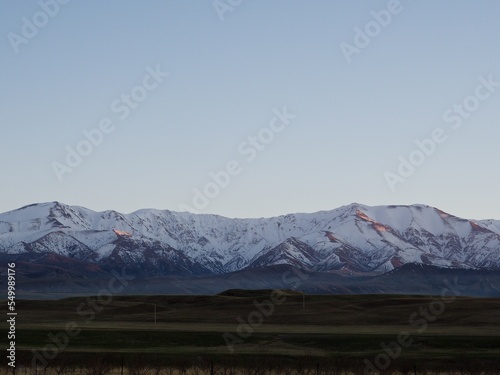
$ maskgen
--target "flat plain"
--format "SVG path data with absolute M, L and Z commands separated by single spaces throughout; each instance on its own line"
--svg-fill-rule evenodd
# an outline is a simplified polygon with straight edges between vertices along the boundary
M 179 296 L 173 295 L 76 297 L 57 300 L 18 300 L 17 305 L 16 344 L 19 361 L 29 367 L 33 359 L 33 351 L 43 355 L 58 345 L 57 355 L 47 363 L 80 363 L 94 357 L 102 357 L 117 365 L 137 357 L 149 363 L 186 363 L 194 365 L 229 363 L 240 366 L 282 363 L 294 367 L 298 365 L 318 369 L 328 363 L 372 363 L 383 357 L 390 358 L 390 369 L 424 367 L 428 369 L 500 368 L 500 299 L 458 297 L 444 301 L 439 297 L 391 295 L 303 295 L 297 292 L 264 290 L 254 291 L 237 290 L 215 296 Z M 6 314 L 6 302 L 2 301 L 0 312 Z

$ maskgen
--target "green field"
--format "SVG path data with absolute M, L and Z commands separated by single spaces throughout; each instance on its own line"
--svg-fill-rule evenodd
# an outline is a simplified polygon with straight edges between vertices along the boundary
M 271 291 L 239 292 L 234 296 L 117 296 L 108 299 L 84 298 L 70 298 L 61 300 L 17 301 L 16 341 L 18 361 L 28 367 L 33 357 L 31 350 L 49 353 L 55 345 L 60 347 L 54 359 L 47 360 L 48 366 L 59 363 L 78 364 L 100 358 L 119 367 L 121 363 L 141 362 L 177 366 L 208 366 L 214 371 L 214 366 L 263 367 L 271 369 L 276 365 L 294 368 L 301 366 L 317 372 L 329 366 L 347 366 L 354 373 L 359 372 L 365 360 L 373 362 L 377 357 L 393 355 L 387 370 L 416 369 L 452 369 L 477 368 L 500 369 L 500 299 L 458 298 L 445 304 L 438 297 L 369 295 L 359 296 L 303 296 L 296 293 L 280 293 L 271 295 Z M 397 342 L 401 333 L 406 340 Z M 389 346 L 390 353 L 384 350 L 383 346 Z M 4 315 L 6 303 L 2 302 Z

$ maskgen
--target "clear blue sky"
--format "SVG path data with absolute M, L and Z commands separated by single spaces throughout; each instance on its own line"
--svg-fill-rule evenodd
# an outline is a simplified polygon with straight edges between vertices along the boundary
M 474 99 L 480 76 L 500 82 L 500 1 L 402 1 L 386 26 L 376 26 L 372 12 L 387 9 L 389 1 L 244 0 L 220 18 L 211 0 L 163 1 L 70 1 L 50 18 L 36 1 L 0 1 L 0 127 L 1 212 L 36 202 L 56 200 L 97 210 L 112 209 L 126 213 L 142 208 L 180 210 L 181 204 L 193 206 L 194 189 L 202 190 L 212 180 L 209 173 L 224 169 L 231 159 L 238 163 L 238 173 L 199 211 L 233 217 L 256 217 L 332 209 L 355 201 L 369 205 L 425 203 L 466 218 L 500 218 L 498 159 L 500 139 L 500 87 L 479 90 L 482 99 Z M 392 192 L 384 174 L 397 172 L 400 155 L 406 157 L 418 149 L 413 140 L 429 138 L 435 128 L 442 128 L 447 137 L 404 182 L 396 183 Z M 85 138 L 81 131 L 96 129 L 102 119 L 111 119 L 113 128 L 79 165 L 59 181 L 53 163 L 64 164 L 68 147 L 75 149 Z M 134 90 L 148 96 L 123 119 L 112 108 L 112 103 Z M 369 43 L 350 56 L 349 64 L 340 44 L 345 43 L 355 46 L 356 27 L 372 30 Z M 274 111 L 284 109 L 296 116 L 280 133 L 267 130 Z M 442 115 L 468 98 L 469 109 L 457 130 Z M 149 91 L 140 88 L 148 67 L 170 73 L 157 87 Z M 261 131 L 261 136 L 275 136 L 261 151 L 242 142 Z M 34 37 L 24 19 L 41 25 Z M 250 162 L 250 147 L 257 151 Z

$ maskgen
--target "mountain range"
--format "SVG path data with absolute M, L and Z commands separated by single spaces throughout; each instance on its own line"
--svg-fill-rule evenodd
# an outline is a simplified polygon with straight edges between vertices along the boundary
M 103 277 L 112 269 L 124 268 L 141 280 L 164 277 L 181 279 L 225 277 L 279 267 L 283 267 L 345 279 L 370 278 L 393 272 L 407 265 L 478 272 L 500 271 L 500 220 L 466 220 L 427 205 L 393 206 L 368 206 L 355 203 L 332 210 L 313 213 L 299 213 L 270 218 L 232 219 L 216 215 L 146 209 L 127 214 L 112 211 L 96 212 L 83 207 L 67 205 L 57 202 L 35 204 L 0 214 L 0 259 L 21 261 L 25 266 L 25 277 L 30 280 L 64 279 L 81 280 Z

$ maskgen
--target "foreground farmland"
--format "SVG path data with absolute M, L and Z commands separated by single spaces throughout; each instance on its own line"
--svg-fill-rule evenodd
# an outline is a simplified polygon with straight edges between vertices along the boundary
M 191 368 L 224 374 L 231 369 L 251 368 L 255 370 L 300 369 L 320 373 L 342 368 L 355 373 L 362 373 L 370 366 L 377 370 L 406 371 L 442 370 L 473 371 L 500 369 L 500 299 L 451 298 L 444 303 L 440 297 L 367 295 L 361 296 L 305 296 L 291 291 L 241 291 L 237 290 L 214 296 L 148 296 L 82 297 L 59 300 L 18 301 L 18 319 L 16 337 L 18 366 L 74 369 L 83 363 L 108 369 L 157 368 L 168 367 L 174 372 Z M 2 303 L 4 314 L 6 304 Z

